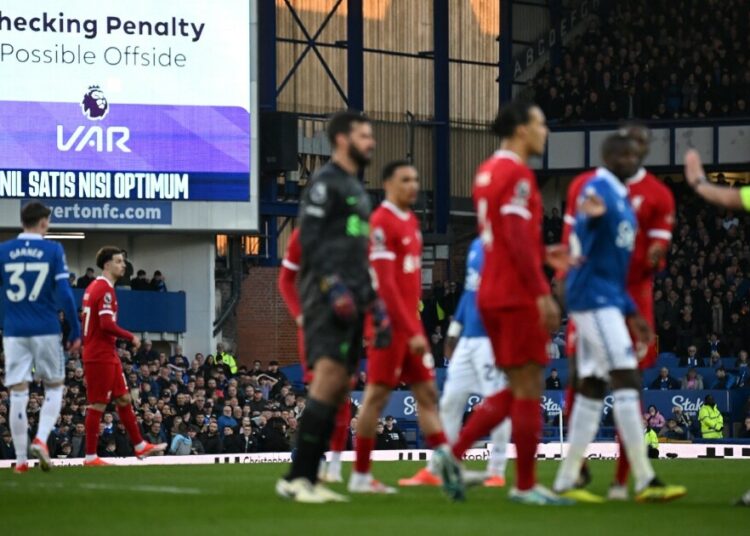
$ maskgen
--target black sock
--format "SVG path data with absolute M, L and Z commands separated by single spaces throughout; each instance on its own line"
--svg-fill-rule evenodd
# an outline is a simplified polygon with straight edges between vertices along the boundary
M 297 450 L 291 469 L 286 478 L 289 481 L 302 477 L 306 478 L 316 484 L 320 460 L 328 447 L 335 423 L 337 408 L 313 399 L 308 399 L 301 420 L 298 433 Z

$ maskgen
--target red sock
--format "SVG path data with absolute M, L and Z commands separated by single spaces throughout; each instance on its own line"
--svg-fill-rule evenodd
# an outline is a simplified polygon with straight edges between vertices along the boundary
M 355 442 L 356 460 L 355 458 L 354 470 L 359 473 L 369 473 L 371 468 L 371 453 L 375 445 L 375 438 L 368 438 L 357 436 Z
M 425 437 L 426 443 L 430 449 L 434 449 L 448 443 L 447 438 L 442 430 L 439 432 L 434 433 Z
M 102 418 L 103 412 L 95 410 L 91 407 L 88 407 L 86 412 L 85 421 L 85 443 L 86 455 L 96 455 L 99 436 L 99 426 Z
M 539 441 L 541 436 L 542 424 L 541 412 L 538 399 L 515 399 L 512 406 L 511 412 L 513 435 L 517 450 L 517 471 L 516 486 L 518 490 L 523 491 L 531 489 L 536 483 L 536 454 Z
M 574 387 L 570 385 L 566 387 L 563 412 L 563 416 L 566 424 L 572 412 L 576 394 L 576 391 Z
M 335 427 L 330 442 L 330 450 L 334 452 L 340 452 L 345 450 L 348 437 L 348 428 L 351 418 L 351 405 L 348 399 L 339 407 L 339 409 L 337 413 Z
M 629 462 L 624 447 L 620 438 L 618 436 L 619 453 L 616 470 L 615 481 L 619 486 L 627 486 L 628 482 L 628 477 L 630 469 Z
M 488 435 L 492 429 L 499 424 L 509 416 L 513 398 L 512 392 L 508 388 L 498 393 L 487 398 L 473 410 L 466 424 L 461 431 L 458 439 L 452 449 L 454 455 L 457 459 L 461 460 L 468 449 L 480 438 Z
M 123 424 L 128 434 L 133 445 L 137 445 L 143 441 L 143 439 L 138 426 L 132 405 L 128 404 L 124 406 L 117 406 L 117 411 L 121 421 Z

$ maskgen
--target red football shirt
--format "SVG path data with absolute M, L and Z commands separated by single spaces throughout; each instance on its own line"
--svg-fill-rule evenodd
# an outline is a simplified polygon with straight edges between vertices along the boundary
M 116 339 L 119 337 L 127 339 L 133 338 L 131 333 L 116 327 L 117 314 L 118 308 L 115 290 L 112 284 L 104 277 L 99 277 L 88 286 L 85 292 L 82 305 L 83 313 L 82 317 L 83 337 L 83 362 L 119 362 L 119 357 L 116 352 Z
M 479 167 L 474 184 L 473 196 L 479 222 L 479 231 L 485 248 L 485 261 L 478 296 L 479 309 L 527 307 L 535 306 L 537 297 L 551 292 L 543 271 L 544 247 L 542 234 L 543 216 L 542 200 L 534 173 L 514 152 L 499 150 Z
M 421 295 L 421 272 L 422 238 L 417 217 L 410 211 L 403 211 L 386 200 L 373 213 L 370 220 L 371 240 L 370 260 L 376 275 L 378 295 L 385 302 L 394 331 L 404 333 L 411 337 L 424 332 L 419 316 L 419 303 Z
M 656 242 L 662 242 L 667 249 L 672 238 L 672 231 L 675 219 L 675 203 L 671 191 L 652 174 L 641 168 L 635 176 L 627 181 L 628 196 L 638 221 L 638 230 L 628 278 L 628 286 L 637 285 L 651 281 L 655 274 L 656 268 L 652 267 L 648 258 L 648 250 Z
M 300 269 L 302 250 L 299 240 L 299 227 L 293 231 L 283 259 L 278 282 L 281 295 L 291 315 L 295 319 L 302 314 L 301 302 L 299 296 L 296 286 L 296 281 L 297 275 Z

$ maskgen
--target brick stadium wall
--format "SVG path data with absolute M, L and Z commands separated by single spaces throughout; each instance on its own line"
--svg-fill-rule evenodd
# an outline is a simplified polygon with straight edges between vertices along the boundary
M 277 359 L 283 364 L 297 363 L 297 341 L 296 328 L 286 309 L 277 287 L 278 268 L 260 267 L 253 267 L 243 282 L 241 298 L 236 311 L 237 321 L 237 331 L 236 340 L 238 361 L 250 367 L 255 359 L 259 359 L 266 365 L 270 360 Z

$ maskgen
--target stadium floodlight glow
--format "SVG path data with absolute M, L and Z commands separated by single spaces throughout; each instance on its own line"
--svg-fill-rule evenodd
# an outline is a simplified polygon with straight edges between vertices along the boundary
M 53 233 L 48 233 L 45 237 L 46 239 L 67 240 L 81 240 L 85 239 L 85 233 L 81 232 L 55 232 Z

